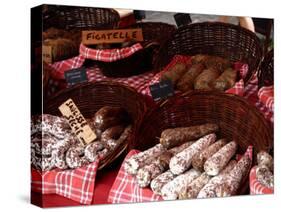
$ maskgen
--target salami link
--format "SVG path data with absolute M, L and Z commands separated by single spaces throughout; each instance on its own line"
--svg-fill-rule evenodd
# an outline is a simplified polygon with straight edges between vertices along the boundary
M 248 155 L 244 155 L 238 162 L 235 166 L 229 173 L 229 174 L 223 176 L 222 183 L 220 183 L 220 185 L 216 187 L 216 196 L 219 197 L 225 197 L 235 195 L 240 185 L 240 184 L 244 177 L 246 177 L 246 176 L 250 169 L 251 165 L 251 160 Z
M 158 156 L 165 151 L 165 148 L 160 144 L 158 144 L 153 147 L 143 152 L 137 153 L 139 154 L 134 155 L 130 158 L 125 161 L 124 166 L 125 171 L 129 174 L 133 175 L 137 174 L 138 169 L 142 167 L 147 164 L 151 163 L 154 159 L 154 158 Z
M 211 177 L 209 176 L 204 172 L 197 178 L 190 183 L 185 190 L 182 190 L 179 195 L 179 199 L 185 199 L 196 198 L 201 189 L 207 184 Z
M 191 169 L 185 173 L 178 176 L 171 181 L 164 185 L 161 191 L 162 198 L 165 200 L 175 200 L 179 197 L 179 193 L 183 190 L 185 190 L 188 185 L 196 178 L 201 174 L 200 172 L 195 170 L 196 169 Z
M 216 141 L 216 135 L 214 134 L 210 134 L 208 135 L 203 137 L 194 143 L 190 146 L 174 156 L 175 157 L 172 157 L 169 165 L 170 169 L 173 174 L 178 175 L 182 173 L 187 170 L 190 166 L 192 161 L 193 156 L 197 153 L 201 151 Z
M 273 171 L 273 160 L 272 156 L 268 154 L 268 153 L 264 151 L 260 151 L 257 155 L 257 160 L 258 166 L 264 166 L 268 167 L 270 171 Z
M 153 162 L 139 169 L 136 176 L 137 182 L 140 187 L 145 187 L 149 185 L 152 179 L 153 179 L 165 171 L 169 168 L 169 162 L 172 156 L 172 153 L 168 152 L 164 152 L 163 154 L 156 158 L 155 159 Z
M 274 180 L 273 173 L 267 168 L 269 167 L 263 166 L 262 167 L 258 166 L 256 170 L 256 176 L 258 181 L 265 186 L 269 188 L 273 189 L 274 185 Z
M 201 138 L 201 137 L 215 132 L 219 129 L 218 125 L 214 124 L 203 124 L 205 125 L 200 125 L 188 127 L 184 127 L 164 130 L 161 134 L 160 143 L 165 147 L 168 149 L 179 145 L 185 142 L 195 140 Z
M 124 131 L 123 131 L 118 139 L 109 139 L 104 141 L 105 145 L 107 146 L 109 150 L 114 150 L 118 146 L 124 142 L 126 141 L 132 132 L 132 126 L 130 125 L 126 127 Z
M 165 184 L 166 184 L 174 179 L 175 177 L 170 170 L 167 171 L 158 176 L 154 179 L 151 182 L 150 186 L 153 192 L 158 195 L 161 195 L 161 190 Z
M 101 135 L 101 141 L 104 142 L 110 139 L 115 139 L 115 140 L 119 138 L 124 130 L 124 127 L 121 125 L 116 125 L 118 126 L 114 126 L 105 130 Z
M 205 172 L 209 175 L 214 176 L 218 175 L 221 170 L 226 166 L 229 161 L 234 155 L 237 149 L 237 145 L 236 142 L 232 141 L 224 146 L 212 156 L 205 162 L 204 167 Z
M 194 141 L 190 141 L 188 142 L 187 142 L 179 146 L 175 147 L 174 147 L 171 149 L 169 149 L 169 153 L 170 152 L 174 155 L 182 151 L 194 143 Z
M 220 174 L 210 179 L 210 181 L 202 188 L 198 194 L 197 198 L 207 198 L 216 197 L 215 188 L 216 190 L 217 185 L 219 185 L 222 181 L 222 176 L 226 175 L 227 174 L 234 168 L 237 163 L 235 160 L 231 160 L 228 164 L 220 173 Z
M 195 155 L 194 156 L 192 160 L 192 164 L 193 168 L 202 172 L 204 171 L 204 164 L 207 160 L 209 158 L 214 154 L 221 148 L 225 145 L 226 145 L 226 141 L 225 139 L 221 139 L 219 140 L 202 151 L 198 153 Z

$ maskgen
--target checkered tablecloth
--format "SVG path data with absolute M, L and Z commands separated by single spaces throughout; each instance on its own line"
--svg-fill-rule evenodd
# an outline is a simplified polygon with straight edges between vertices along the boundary
M 98 167 L 99 162 L 98 160 L 90 164 L 76 169 L 70 170 L 63 170 L 55 169 L 57 170 L 46 171 L 42 173 L 32 168 L 31 173 L 31 187 L 32 191 L 38 192 L 44 194 L 56 194 L 60 195 L 78 202 L 82 204 L 91 204 L 93 197 L 95 182 L 96 175 Z
M 256 76 L 255 76 L 244 89 L 244 98 L 245 98 L 251 103 L 258 108 L 265 118 L 273 124 L 274 122 L 274 110 L 265 106 L 259 99 L 258 96 L 258 80 Z
M 251 170 L 249 178 L 250 184 L 250 193 L 251 195 L 260 194 L 272 194 L 274 193 L 274 189 L 272 189 L 268 188 L 263 185 L 257 180 L 256 173 L 257 166 L 254 166 Z
M 122 48 L 118 49 L 95 49 L 89 48 L 81 43 L 80 48 L 80 55 L 84 57 L 85 58 L 94 60 L 99 61 L 107 62 L 111 62 L 126 58 L 132 55 L 136 52 L 144 48 L 142 46 L 140 43 L 137 43 L 129 47 Z
M 147 188 L 141 188 L 137 186 L 135 178 L 125 172 L 124 167 L 124 162 L 123 163 L 120 169 L 113 185 L 110 191 L 108 198 L 108 202 L 111 203 L 125 203 L 142 202 L 159 201 L 163 200 L 161 196 L 157 195 L 154 194 L 151 189 Z M 128 159 L 139 152 L 138 150 L 131 150 L 126 157 L 125 160 Z
M 161 201 L 163 200 L 161 196 L 159 195 L 154 194 L 152 190 L 149 188 L 141 188 L 138 186 L 134 177 L 126 173 L 124 167 L 124 162 L 123 163 L 120 169 L 113 185 L 109 193 L 108 200 L 108 202 L 113 203 L 123 203 L 142 202 L 157 201 Z M 244 154 L 249 156 L 252 160 L 253 156 L 253 147 L 249 146 Z M 140 152 L 137 150 L 131 150 L 126 157 L 124 161 L 131 157 Z M 236 155 L 236 160 L 240 160 L 241 156 L 242 155 Z
M 57 92 L 68 87 L 64 79 L 64 72 L 73 69 L 80 68 L 83 64 L 88 55 L 85 52 L 85 54 L 66 60 L 49 65 L 52 67 L 51 78 L 49 81 L 49 84 L 47 88 L 48 89 L 47 94 L 49 97 L 53 95 Z M 126 78 L 112 78 L 104 76 L 101 70 L 96 66 L 87 68 L 88 81 L 93 82 L 107 80 L 121 83 L 133 88 L 138 92 L 142 94 L 142 91 L 146 89 L 149 82 L 155 74 L 153 71 L 143 73 L 143 74 L 136 75 Z
M 261 103 L 262 102 L 268 109 L 273 110 L 274 110 L 274 87 L 272 86 L 265 86 L 261 88 L 260 88 L 258 92 L 258 96 Z

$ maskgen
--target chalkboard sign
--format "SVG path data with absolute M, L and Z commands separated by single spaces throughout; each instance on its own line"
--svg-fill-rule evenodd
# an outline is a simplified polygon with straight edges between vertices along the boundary
M 162 99 L 165 99 L 174 95 L 174 91 L 172 82 L 170 81 L 172 80 L 164 80 L 162 81 L 154 84 L 150 86 L 150 91 L 152 96 L 154 100 L 154 101 L 158 101 Z
M 65 72 L 64 74 L 67 84 L 70 86 L 74 85 L 78 83 L 87 82 L 88 80 L 87 74 L 86 72 L 86 68 L 84 67 L 80 67 L 82 68 L 72 69 L 70 70 Z

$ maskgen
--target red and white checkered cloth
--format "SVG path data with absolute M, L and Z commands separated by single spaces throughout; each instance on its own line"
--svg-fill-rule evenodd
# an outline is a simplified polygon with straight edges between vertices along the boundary
M 274 110 L 274 87 L 272 86 L 265 86 L 259 89 L 261 90 L 258 91 L 258 95 L 260 102 L 261 102 L 268 108 L 272 110 Z
M 131 55 L 140 50 L 143 49 L 142 45 L 139 43 L 137 43 L 129 47 L 122 48 L 118 49 L 95 49 L 89 48 L 83 44 L 81 42 L 80 49 L 80 55 L 88 59 L 97 60 L 95 61 L 111 62 L 126 58 L 127 57 L 131 56 Z
M 57 194 L 73 200 L 78 202 L 82 204 L 91 204 L 93 197 L 94 189 L 96 174 L 98 167 L 99 161 L 95 161 L 95 162 L 79 168 L 71 170 L 63 170 L 55 169 L 57 170 L 46 171 L 42 173 L 32 168 L 31 173 L 32 180 L 31 181 L 31 189 L 36 192 L 44 194 Z
M 257 76 L 254 76 L 254 77 L 248 84 L 245 88 L 244 91 L 244 98 L 245 98 L 251 103 L 259 109 L 266 119 L 272 123 L 274 123 L 274 110 L 267 107 L 265 105 L 259 101 L 258 94 L 258 81 Z
M 53 71 L 51 73 L 51 79 L 49 80 L 48 91 L 47 93 L 49 97 L 54 94 L 60 90 L 65 88 L 68 86 L 64 80 L 64 73 L 65 71 L 81 67 L 86 59 L 92 59 L 92 55 L 89 52 L 89 50 L 83 50 L 79 56 L 66 60 L 61 61 L 50 65 Z M 137 75 L 126 78 L 113 78 L 107 77 L 103 75 L 101 70 L 97 67 L 92 67 L 87 69 L 87 74 L 89 82 L 93 82 L 107 80 L 117 82 L 124 84 L 135 89 L 137 92 L 142 93 L 143 90 L 146 89 L 148 83 L 152 78 L 154 76 L 154 72 L 152 71 Z
M 160 76 L 163 72 L 154 75 L 154 72 L 147 72 L 143 74 L 134 76 L 127 78 L 109 78 L 103 75 L 101 71 L 97 68 L 93 67 L 88 69 L 87 68 L 87 73 L 89 81 L 93 81 L 110 80 L 122 83 L 135 89 L 140 93 L 150 99 L 151 97 L 149 86 L 159 81 Z M 80 56 L 82 55 L 66 60 L 52 64 L 50 65 L 54 69 L 51 73 L 52 78 L 49 82 L 48 88 L 48 97 L 67 86 L 64 80 L 64 72 L 71 69 L 78 68 L 82 66 L 85 60 L 84 56 Z M 252 81 L 250 81 L 246 87 L 245 87 L 242 79 L 236 83 L 234 87 L 226 91 L 228 93 L 236 94 L 244 97 L 250 101 L 254 105 L 264 114 L 265 118 L 273 123 L 274 120 L 273 115 L 273 109 L 267 108 L 264 104 L 259 101 L 258 94 L 258 88 L 257 77 L 255 76 Z M 247 73 L 248 65 L 237 62 L 234 64 L 234 68 L 239 71 L 241 78 Z M 187 62 L 190 61 L 190 57 L 185 56 L 175 55 L 173 63 L 171 62 L 167 67 L 171 66 L 175 61 L 183 61 Z
M 108 200 L 109 203 L 123 203 L 144 202 L 159 201 L 163 200 L 161 196 L 157 195 L 154 194 L 151 189 L 147 188 L 140 188 L 136 183 L 136 182 L 135 178 L 125 172 L 124 167 L 124 162 L 123 163 L 120 169 L 112 187 L 109 193 Z M 137 150 L 131 150 L 126 157 L 124 161 L 131 157 L 140 152 Z
M 268 188 L 263 185 L 257 180 L 256 173 L 257 166 L 254 166 L 251 170 L 249 178 L 250 184 L 250 193 L 251 195 L 260 194 L 272 194 L 274 193 L 274 189 Z
M 123 163 L 120 169 L 113 185 L 109 193 L 108 200 L 108 202 L 113 203 L 123 203 L 142 202 L 161 201 L 163 200 L 161 196 L 159 195 L 154 194 L 152 190 L 149 188 L 141 188 L 138 186 L 134 177 L 126 173 L 124 169 L 124 162 Z M 250 146 L 249 146 L 244 154 L 249 156 L 252 160 L 253 148 L 254 147 Z M 127 159 L 140 152 L 137 150 L 131 150 L 126 157 L 125 161 Z M 236 156 L 237 160 L 241 159 L 241 154 Z
M 149 86 L 159 82 L 162 75 L 166 72 L 172 67 L 176 64 L 180 62 L 181 63 L 183 63 L 191 65 L 191 56 L 175 55 L 171 61 L 163 70 L 156 74 L 153 78 L 149 83 L 146 89 L 142 91 L 142 94 L 149 96 L 151 96 Z M 243 79 L 244 79 L 248 71 L 248 66 L 249 65 L 238 62 L 235 62 L 233 66 L 234 69 L 239 72 L 239 75 L 241 79 L 235 84 L 233 88 L 228 89 L 226 92 L 238 95 L 243 96 L 244 90 L 244 83 Z M 179 93 L 177 90 L 176 93 Z

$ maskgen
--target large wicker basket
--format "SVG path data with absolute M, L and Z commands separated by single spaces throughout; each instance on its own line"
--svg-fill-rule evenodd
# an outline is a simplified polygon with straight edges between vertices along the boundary
M 43 17 L 43 26 L 44 30 L 49 29 L 47 28 L 53 27 L 67 30 L 74 29 L 84 30 L 97 29 L 109 29 L 117 27 L 119 23 L 120 19 L 118 12 L 112 9 L 88 7 L 74 6 L 47 5 L 46 10 Z
M 142 150 L 159 143 L 159 138 L 161 133 L 164 129 L 208 123 L 217 123 L 220 127 L 220 137 L 224 137 L 230 140 L 234 140 L 238 142 L 241 151 L 244 152 L 251 143 L 256 151 L 263 150 L 269 151 L 272 147 L 273 143 L 273 136 L 272 129 L 262 114 L 257 109 L 244 99 L 236 95 L 223 93 L 214 91 L 195 91 L 183 96 L 173 98 L 167 101 L 160 103 L 151 111 L 146 115 L 138 136 L 137 144 L 135 146 Z
M 108 155 L 105 159 L 101 161 L 99 168 L 100 169 L 108 165 L 112 162 L 126 150 L 127 150 L 128 146 L 132 146 L 136 139 L 135 134 L 139 127 L 147 110 L 145 102 L 142 97 L 135 90 L 124 85 L 119 83 L 107 82 L 106 80 L 101 82 L 80 84 L 67 89 L 60 92 L 46 102 L 44 102 L 44 107 L 43 109 L 44 113 L 61 116 L 61 114 L 58 108 L 65 101 L 70 98 L 74 101 L 85 118 L 89 118 L 93 117 L 95 113 L 103 106 L 116 106 L 125 108 L 129 114 L 133 122 L 133 127 L 132 134 L 128 138 L 126 142 L 118 147 L 115 151 Z
M 204 22 L 200 23 L 197 23 L 186 25 L 179 27 L 172 37 L 161 47 L 158 57 L 157 56 L 156 68 L 161 69 L 169 63 L 175 54 L 185 55 L 206 54 L 220 56 L 230 60 L 232 62 L 239 61 L 248 64 L 249 68 L 247 75 L 244 80 L 246 84 L 247 84 L 259 66 L 262 56 L 262 51 L 258 37 L 252 32 L 239 26 L 231 24 L 216 22 Z
M 128 28 L 140 28 L 142 29 L 144 41 L 141 43 L 144 48 L 141 50 L 135 53 L 129 57 L 113 62 L 98 62 L 98 64 L 102 69 L 104 75 L 108 77 L 129 77 L 129 76 L 141 74 L 153 69 L 154 65 L 155 56 L 157 53 L 161 45 L 176 31 L 176 26 L 168 24 L 159 22 L 141 22 L 143 23 L 138 23 L 131 26 Z
M 267 53 L 264 58 L 261 64 L 260 68 L 258 72 L 258 84 L 259 88 L 263 87 L 264 86 L 269 86 L 273 85 L 274 81 L 274 51 L 273 49 Z
M 212 91 L 195 91 L 187 95 L 171 99 L 159 105 L 147 114 L 143 122 L 137 135 L 138 139 L 136 144 L 134 146 L 141 150 L 146 149 L 158 143 L 162 131 L 168 128 L 183 127 L 207 123 L 215 123 L 219 125 L 220 129 L 217 137 L 229 139 L 228 141 L 234 140 L 239 144 L 238 153 L 244 153 L 249 145 L 252 145 L 254 150 L 254 163 L 256 163 L 256 153 L 260 150 L 270 151 L 273 147 L 273 131 L 263 116 L 254 106 L 250 105 L 247 101 L 240 97 L 235 95 Z M 245 183 L 241 189 L 240 193 L 245 193 L 248 187 L 248 183 Z

